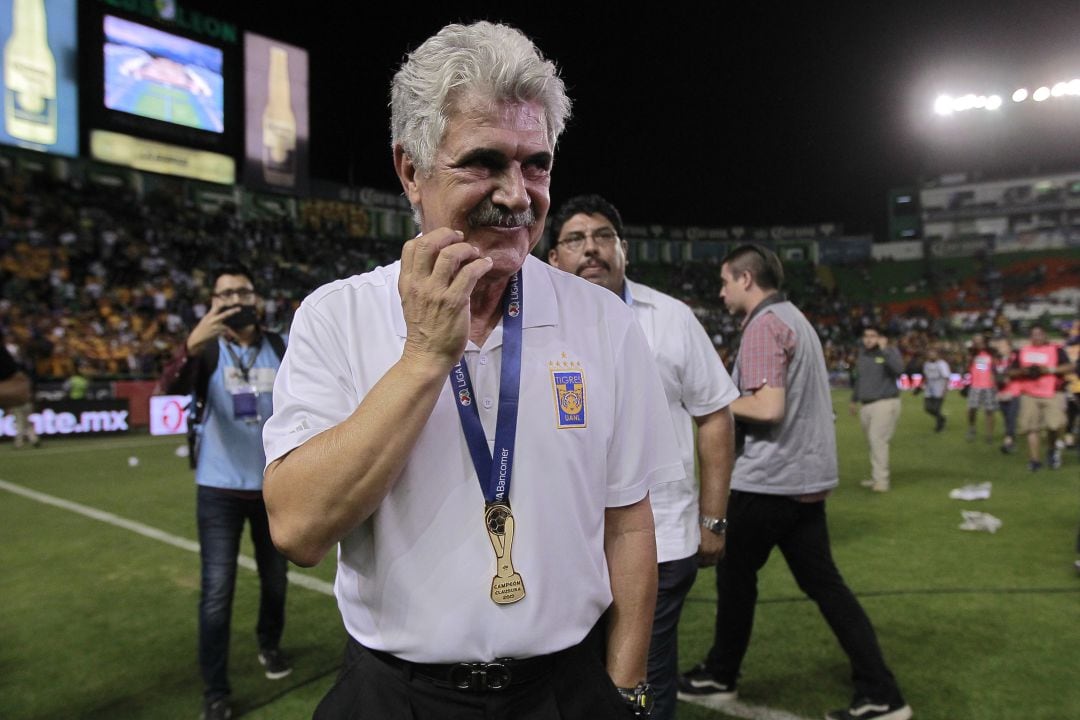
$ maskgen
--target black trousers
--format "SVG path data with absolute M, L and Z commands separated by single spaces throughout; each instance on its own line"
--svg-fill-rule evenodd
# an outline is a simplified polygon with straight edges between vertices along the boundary
M 930 397 L 928 396 L 924 398 L 924 411 L 936 419 L 935 431 L 940 432 L 944 427 L 946 421 L 941 411 L 944 397 Z
M 497 691 L 466 691 L 437 686 L 429 680 L 385 662 L 351 638 L 346 644 L 344 664 L 335 684 L 321 702 L 314 713 L 314 720 L 626 720 L 634 715 L 618 694 L 595 650 L 584 643 L 574 648 L 546 676 Z
M 751 637 L 757 594 L 757 572 L 766 564 L 773 547 L 779 547 L 800 589 L 816 603 L 850 661 L 855 695 L 879 701 L 897 702 L 902 699 L 894 677 L 886 665 L 869 618 L 842 578 L 831 556 L 824 502 L 802 503 L 788 498 L 733 490 L 729 502 L 726 554 L 717 567 L 718 600 L 714 643 L 705 662 L 708 669 L 720 682 L 735 683 Z

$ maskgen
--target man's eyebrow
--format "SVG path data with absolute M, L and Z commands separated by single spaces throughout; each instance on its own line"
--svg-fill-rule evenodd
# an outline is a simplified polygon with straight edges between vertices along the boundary
M 507 157 L 503 152 L 490 148 L 477 148 L 469 151 L 453 164 L 457 167 L 463 167 L 476 164 L 483 165 L 489 167 L 501 167 L 507 164 Z
M 498 168 L 504 167 L 509 161 L 507 155 L 501 151 L 491 148 L 475 148 L 466 153 L 454 163 L 454 167 L 466 167 L 472 165 L 482 165 L 487 167 Z M 547 169 L 551 166 L 553 159 L 553 154 L 547 151 L 541 151 L 527 157 L 523 164 L 537 166 Z
M 553 154 L 547 151 L 542 151 L 529 156 L 525 161 L 525 164 L 530 164 L 536 166 L 542 167 L 546 169 L 550 168 L 553 160 Z

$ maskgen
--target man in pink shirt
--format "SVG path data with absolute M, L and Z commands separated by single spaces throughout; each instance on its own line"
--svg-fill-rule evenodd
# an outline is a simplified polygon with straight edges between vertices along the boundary
M 995 359 L 982 334 L 977 334 L 972 338 L 970 350 L 971 359 L 968 369 L 970 376 L 970 384 L 967 397 L 968 413 L 968 422 L 967 439 L 972 442 L 976 437 L 976 428 L 978 409 L 984 410 L 986 435 L 986 442 L 993 444 L 994 420 L 998 408 L 997 397 L 997 386 L 994 370 Z
M 1028 435 L 1029 469 L 1034 472 L 1041 469 L 1040 452 L 1040 432 L 1046 429 L 1048 446 L 1047 463 L 1052 470 L 1061 466 L 1061 454 L 1056 445 L 1058 435 L 1065 425 L 1065 404 L 1063 395 L 1058 392 L 1059 379 L 1068 369 L 1068 359 L 1063 348 L 1048 341 L 1044 329 L 1036 324 L 1031 329 L 1029 344 L 1021 348 L 1010 375 L 1021 379 L 1018 433 Z

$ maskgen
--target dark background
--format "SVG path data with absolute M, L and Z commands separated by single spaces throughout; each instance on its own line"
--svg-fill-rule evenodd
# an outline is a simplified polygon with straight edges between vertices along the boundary
M 444 10 L 404 3 L 306 2 L 214 2 L 188 0 L 183 5 L 310 50 L 311 175 L 393 191 L 400 189 L 391 169 L 387 108 L 389 81 L 405 54 L 449 21 L 500 20 L 521 28 L 560 67 L 574 103 L 573 116 L 557 150 L 552 192 L 554 204 L 580 192 L 601 192 L 619 206 L 628 222 L 688 225 L 843 223 L 848 231 L 885 235 L 888 190 L 939 174 L 977 170 L 986 176 L 1080 167 L 1080 97 L 1012 106 L 1011 91 L 1080 77 L 1080 2 L 911 2 L 717 3 L 711 8 L 673 3 L 620 4 L 606 9 L 547 3 L 486 4 L 452 3 Z M 1004 109 L 940 119 L 931 112 L 938 93 L 1001 93 Z

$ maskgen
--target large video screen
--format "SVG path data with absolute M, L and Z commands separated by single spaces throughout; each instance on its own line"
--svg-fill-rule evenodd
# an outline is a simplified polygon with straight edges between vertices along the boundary
M 225 132 L 224 105 L 223 52 L 217 48 L 106 14 L 104 18 L 104 103 L 107 108 L 143 117 L 217 133 Z
M 33 150 L 75 156 L 78 151 L 77 33 L 75 0 L 45 0 L 41 2 L 24 2 L 17 0 L 0 0 L 0 39 L 4 102 L 2 121 L 0 125 L 0 142 Z

